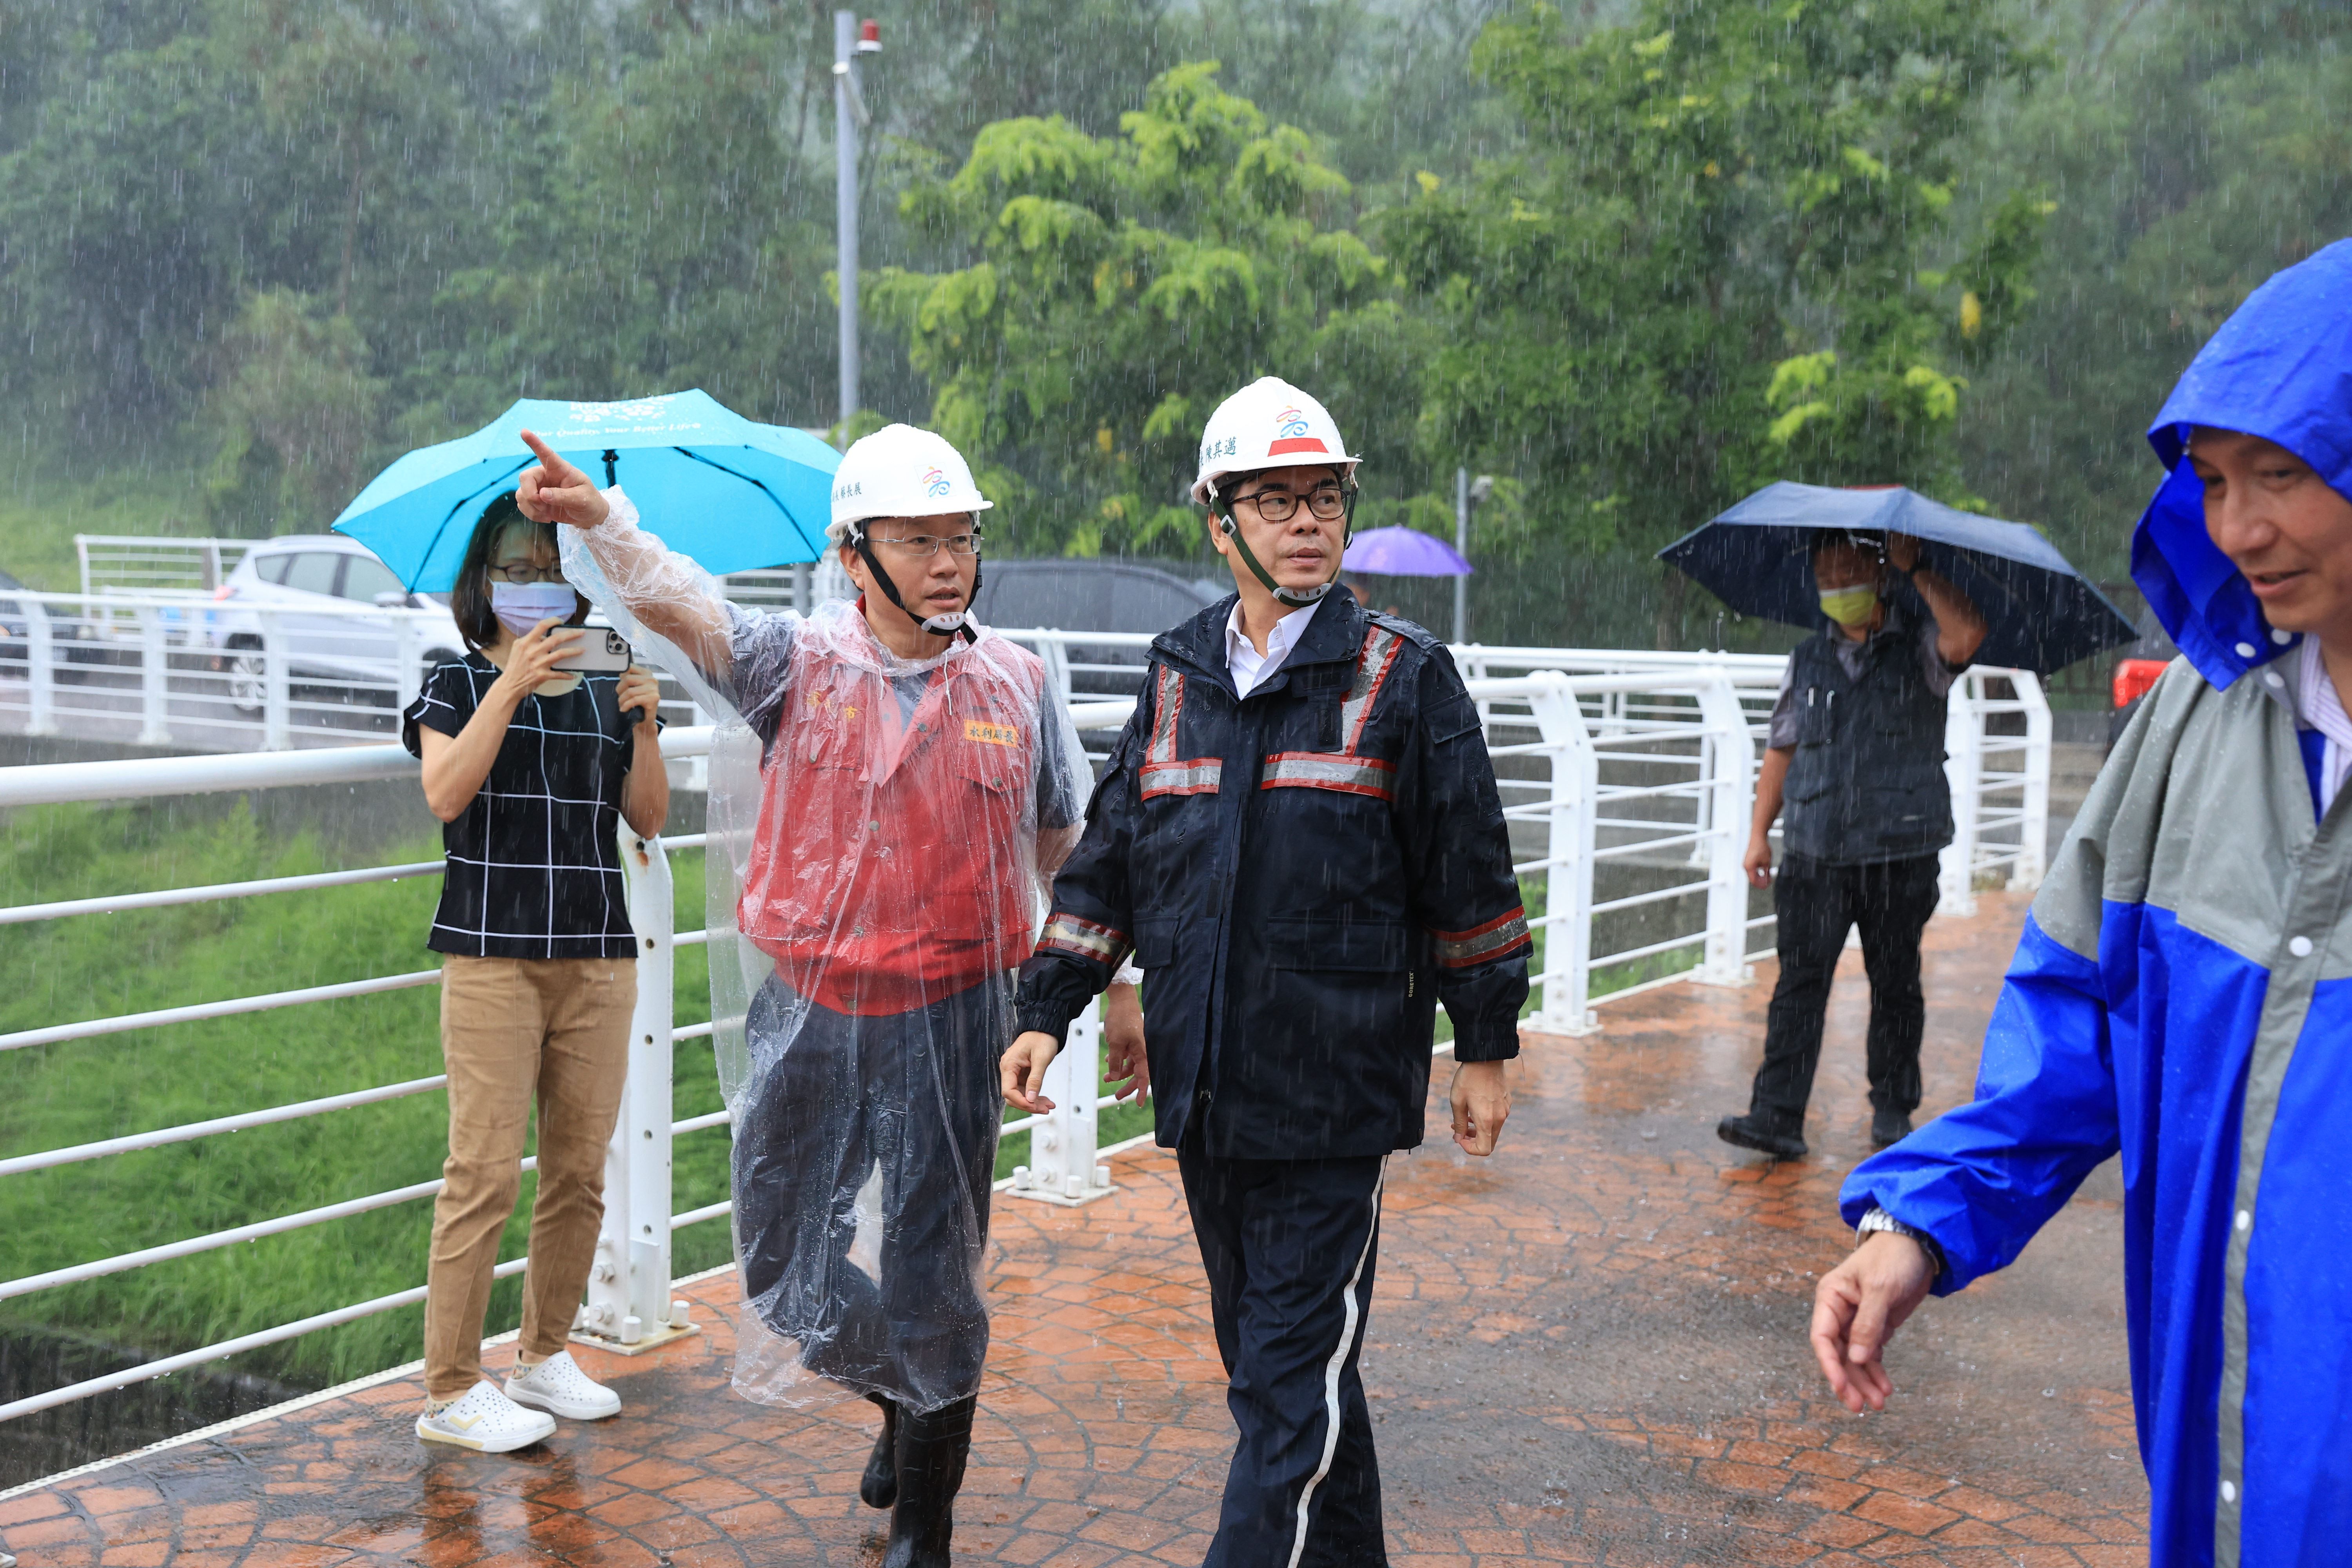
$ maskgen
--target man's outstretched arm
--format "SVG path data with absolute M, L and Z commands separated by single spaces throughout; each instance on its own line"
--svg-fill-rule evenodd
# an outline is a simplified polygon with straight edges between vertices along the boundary
M 1882 1408 L 1893 1387 L 1882 1357 L 1894 1333 L 1929 1294 L 1948 1294 L 2013 1260 L 2033 1236 L 2070 1198 L 2081 1181 L 2120 1146 L 2116 1101 L 2102 980 L 2095 961 L 2070 950 L 2029 920 L 1988 1030 L 1975 1098 L 1856 1167 L 1840 1194 L 1841 1212 L 1855 1225 L 1874 1210 L 1927 1238 L 1926 1244 L 1902 1234 L 1872 1233 L 1818 1285 L 1810 1341 L 1831 1390 L 1851 1411 Z

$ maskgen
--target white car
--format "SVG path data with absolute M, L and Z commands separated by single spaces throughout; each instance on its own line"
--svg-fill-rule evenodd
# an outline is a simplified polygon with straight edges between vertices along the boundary
M 410 647 L 419 651 L 422 672 L 463 655 L 466 647 L 443 596 L 407 594 L 394 573 L 361 543 L 339 534 L 279 536 L 253 545 L 215 592 L 206 617 L 235 708 L 249 715 L 262 710 L 266 691 L 261 609 L 278 611 L 293 682 L 344 688 L 355 700 L 371 689 L 387 700 L 399 688 L 400 634 L 394 616 L 379 619 L 348 614 L 354 607 L 431 612 L 418 616 Z

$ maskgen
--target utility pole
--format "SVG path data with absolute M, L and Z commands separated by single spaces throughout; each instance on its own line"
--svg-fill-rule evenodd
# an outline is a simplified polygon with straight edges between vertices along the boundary
M 880 51 L 877 22 L 868 19 L 861 27 L 854 11 L 837 10 L 835 14 L 835 79 L 836 109 L 837 195 L 836 204 L 839 312 L 839 422 L 845 423 L 861 407 L 858 321 L 858 164 L 859 132 L 871 119 L 860 91 L 856 72 L 856 57 Z
M 1470 515 L 1469 478 L 1466 467 L 1458 467 L 1456 477 L 1456 552 L 1466 560 Z M 1453 643 L 1457 646 L 1467 643 L 1467 577 L 1457 575 L 1454 580 L 1453 601 Z
M 1489 497 L 1496 482 L 1491 475 L 1480 475 L 1474 482 L 1465 468 L 1456 468 L 1456 552 L 1466 561 L 1468 557 L 1469 530 L 1473 509 Z M 1453 644 L 1461 645 L 1468 642 L 1467 575 L 1454 577 Z

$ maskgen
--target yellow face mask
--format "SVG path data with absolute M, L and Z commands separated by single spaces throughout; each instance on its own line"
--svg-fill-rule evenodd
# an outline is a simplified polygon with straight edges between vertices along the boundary
M 1864 624 L 1870 619 L 1878 603 L 1878 593 L 1874 587 L 1865 584 L 1841 588 L 1819 590 L 1819 599 L 1823 613 L 1842 626 L 1853 626 Z

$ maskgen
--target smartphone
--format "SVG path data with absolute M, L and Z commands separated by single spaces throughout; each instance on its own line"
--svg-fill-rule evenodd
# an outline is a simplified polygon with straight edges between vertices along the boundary
M 616 673 L 625 670 L 633 662 L 632 649 L 626 639 L 614 629 L 586 626 L 572 653 L 557 662 L 553 668 L 559 670 L 592 673 Z

